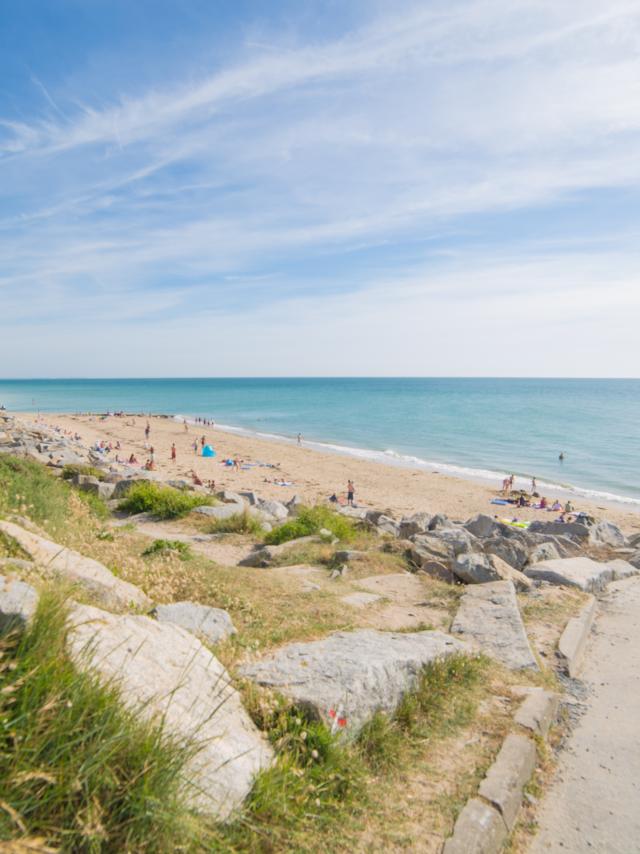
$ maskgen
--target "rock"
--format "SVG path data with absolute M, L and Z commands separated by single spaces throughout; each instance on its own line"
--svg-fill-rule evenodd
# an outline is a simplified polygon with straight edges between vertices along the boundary
M 228 490 L 224 490 L 216 493 L 216 498 L 225 504 L 235 504 L 239 505 L 244 506 L 244 500 L 242 496 L 238 493 Z
M 628 561 L 621 559 L 614 559 L 607 562 L 609 567 L 613 573 L 613 581 L 622 580 L 640 573 L 640 567 L 636 567 Z
M 225 520 L 244 512 L 245 505 L 227 503 L 218 505 L 201 505 L 194 508 L 192 512 L 218 520 Z
M 629 546 L 635 549 L 640 549 L 640 532 L 629 536 L 627 541 Z
M 353 550 L 339 550 L 335 552 L 334 557 L 336 561 L 340 563 L 349 562 L 366 556 L 367 553 L 363 551 Z
M 539 668 L 531 649 L 518 606 L 514 584 L 510 581 L 499 581 L 469 587 L 462 597 L 458 611 L 451 627 L 451 633 L 462 635 L 464 640 L 471 640 L 485 653 L 498 660 L 510 669 Z
M 455 556 L 464 553 L 469 553 L 480 547 L 475 537 L 463 528 L 455 528 L 437 528 L 437 534 L 438 538 L 449 546 Z
M 533 564 L 547 560 L 555 560 L 561 558 L 557 548 L 553 542 L 546 542 L 537 546 L 529 553 L 528 562 L 529 564 Z
M 546 581 L 557 585 L 577 587 L 585 591 L 592 592 L 603 589 L 613 578 L 613 572 L 607 563 L 600 563 L 584 556 L 564 559 L 543 561 L 526 567 L 524 572 L 528 577 Z
M 430 577 L 450 584 L 455 583 L 459 583 L 452 571 L 449 564 L 444 564 L 435 559 L 426 559 L 421 563 L 420 567 L 416 570 L 417 574 L 424 574 Z
M 443 541 L 433 534 L 427 534 L 423 535 L 416 535 L 412 537 L 412 541 L 416 548 L 419 548 L 422 552 L 426 552 L 434 558 L 446 563 L 449 559 L 453 557 L 453 551 L 450 545 Z
M 22 571 L 33 569 L 35 565 L 33 561 L 17 558 L 13 558 L 0 558 L 0 568 L 3 568 L 10 572 L 20 570 L 24 570 Z
M 529 533 L 537 533 L 549 535 L 567 537 L 573 540 L 580 542 L 587 540 L 589 536 L 589 528 L 585 525 L 576 522 L 568 523 L 563 523 L 556 521 L 547 521 L 534 520 L 527 529 Z
M 155 482 L 148 478 L 126 478 L 118 481 L 116 484 L 112 495 L 113 499 L 119 499 L 124 498 L 131 488 L 135 485 L 141 483 L 146 483 Z
M 101 482 L 94 478 L 90 479 L 94 482 L 79 484 L 80 491 L 86 492 L 94 495 L 105 501 L 111 500 L 115 490 L 115 484 L 105 482 Z
M 456 821 L 453 836 L 446 840 L 442 850 L 443 854 L 498 854 L 502 849 L 507 837 L 507 830 L 501 815 L 494 808 L 478 798 L 471 798 L 464 806 Z
M 259 499 L 258 495 L 253 491 L 240 491 L 238 494 L 251 506 L 257 506 Z
M 628 562 L 636 568 L 640 570 L 640 549 L 631 555 L 628 559 Z
M 119 685 L 123 702 L 145 718 L 161 721 L 167 732 L 181 739 L 194 739 L 201 748 L 186 765 L 184 784 L 189 805 L 220 820 L 228 819 L 250 792 L 255 776 L 273 763 L 273 752 L 246 713 L 224 667 L 199 640 L 183 628 L 170 623 L 159 623 L 145 616 L 117 616 L 89 606 L 77 606 L 71 613 L 69 640 L 71 652 L 79 666 Z
M 71 483 L 75 486 L 80 488 L 85 487 L 90 487 L 99 485 L 100 481 L 95 476 L 85 475 L 78 473 L 74 473 L 71 478 Z
M 519 570 L 526 564 L 529 556 L 528 548 L 519 539 L 513 538 L 506 539 L 497 535 L 484 541 L 484 549 L 487 554 L 496 555 L 511 566 Z
M 35 613 L 39 598 L 35 589 L 30 585 L 18 580 L 4 577 L 0 575 L 0 631 L 4 632 L 12 628 L 25 626 L 31 619 Z
M 507 736 L 497 757 L 479 788 L 479 794 L 492 804 L 501 814 L 509 833 L 513 830 L 522 800 L 524 786 L 528 783 L 535 769 L 537 757 L 535 743 L 525 736 L 511 733 Z
M 399 536 L 403 538 L 408 538 L 414 535 L 419 534 L 426 533 L 433 514 L 423 512 L 419 512 L 407 517 L 403 517 L 399 525 Z
M 341 601 L 354 607 L 361 608 L 365 607 L 379 601 L 382 597 L 374 593 L 361 592 L 354 592 L 354 593 L 341 597 Z
M 365 520 L 368 511 L 363 508 L 357 507 L 347 506 L 339 506 L 335 508 L 340 514 L 354 519 L 361 520 Z
M 172 479 L 167 481 L 166 480 L 166 485 L 171 487 L 182 492 L 193 492 L 195 485 L 187 480 L 183 479 Z
M 378 522 L 381 517 L 385 515 L 382 511 L 376 510 L 367 510 L 364 517 L 365 521 L 375 526 Z
M 95 595 L 98 600 L 107 607 L 118 609 L 133 606 L 149 609 L 151 602 L 141 590 L 133 585 L 116 577 L 101 563 L 28 531 L 10 522 L 0 521 L 0 531 L 15 540 L 18 544 L 42 569 L 46 575 L 58 575 L 71 582 L 78 584 Z
M 457 578 L 468 584 L 483 584 L 495 581 L 506 580 L 512 581 L 523 590 L 532 586 L 525 575 L 509 565 L 497 556 L 478 553 L 471 553 L 458 556 L 453 566 L 453 572 Z
M 259 500 L 257 506 L 261 511 L 279 521 L 283 521 L 288 517 L 289 512 L 286 506 L 279 501 L 271 500 Z
M 595 545 L 603 545 L 617 548 L 626 546 L 627 542 L 626 538 L 617 526 L 607 521 L 602 521 L 589 528 L 589 542 Z
M 541 688 L 526 688 L 526 698 L 519 708 L 514 718 L 517 724 L 546 739 L 550 726 L 556 721 L 560 700 L 560 694 L 548 691 Z
M 290 550 L 313 543 L 318 541 L 316 536 L 305 536 L 277 545 L 273 545 L 259 546 L 245 558 L 239 562 L 239 566 L 263 568 L 270 566 L 275 560 Z
M 208 644 L 214 644 L 237 632 L 228 612 L 224 610 L 186 601 L 156 606 L 154 614 L 158 622 L 171 622 L 204 639 Z
M 303 502 L 298 495 L 294 495 L 285 505 L 290 515 L 296 515 L 299 509 L 299 508 L 303 506 Z
M 589 636 L 594 622 L 597 608 L 597 601 L 592 594 L 578 614 L 569 620 L 558 641 L 557 655 L 562 669 L 571 679 L 578 676 Z
M 389 534 L 395 537 L 399 536 L 400 527 L 398 522 L 391 518 L 385 515 L 380 515 L 376 524 L 379 533 L 384 534 Z
M 339 541 L 337 537 L 327 528 L 322 528 L 318 531 L 317 535 L 323 543 L 329 543 L 334 544 Z
M 451 523 L 447 516 L 443 514 L 435 514 L 431 519 L 429 523 L 428 530 L 431 531 L 437 531 L 441 528 L 451 528 Z
M 487 538 L 492 535 L 496 527 L 496 522 L 494 518 L 485 514 L 477 514 L 477 515 L 468 520 L 464 525 L 465 529 L 474 536 L 478 538 Z
M 252 664 L 241 666 L 240 673 L 251 680 L 279 691 L 329 725 L 334 730 L 353 737 L 377 710 L 393 713 L 404 694 L 414 687 L 423 666 L 436 659 L 464 650 L 464 644 L 440 632 L 392 633 L 364 629 L 351 632 L 337 632 L 322 640 L 288 645 Z

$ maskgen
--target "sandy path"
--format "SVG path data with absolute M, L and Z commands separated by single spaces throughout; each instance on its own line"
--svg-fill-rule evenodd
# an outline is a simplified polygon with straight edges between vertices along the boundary
M 530 849 L 533 854 L 584 854 L 632 854 L 640 852 L 640 740 L 638 736 L 640 711 L 640 576 L 611 585 L 601 604 L 595 632 L 591 639 L 582 676 L 589 691 L 586 712 L 578 723 L 561 758 L 555 783 L 544 800 L 538 816 L 540 829 Z
M 348 478 L 355 481 L 357 502 L 362 505 L 390 511 L 398 515 L 419 511 L 444 513 L 454 519 L 465 519 L 478 512 L 524 519 L 552 519 L 554 514 L 534 509 L 496 506 L 489 503 L 499 487 L 428 471 L 397 467 L 254 437 L 241 436 L 199 425 L 192 425 L 187 433 L 175 420 L 155 416 L 148 419 L 151 427 L 150 443 L 154 446 L 158 472 L 164 477 L 189 477 L 193 468 L 205 482 L 215 478 L 216 488 L 235 490 L 253 489 L 262 496 L 287 501 L 296 493 L 307 503 L 323 500 L 333 493 L 344 494 Z M 86 445 L 101 440 L 121 442 L 120 459 L 127 459 L 132 452 L 143 463 L 148 455 L 144 439 L 145 417 L 99 419 L 95 417 L 47 414 L 42 416 L 42 423 L 79 433 Z M 600 518 L 608 518 L 629 532 L 640 531 L 640 512 L 630 511 L 623 506 L 574 500 L 573 504 Z M 217 451 L 216 459 L 206 459 L 194 454 L 193 445 L 203 434 Z M 220 464 L 226 457 L 241 459 L 252 466 L 236 471 Z M 177 462 L 170 461 L 170 449 L 173 442 L 177 449 Z M 278 486 L 276 480 L 292 482 L 292 486 Z M 33 422 L 34 416 L 22 415 L 24 421 Z M 523 479 L 520 485 L 529 486 Z

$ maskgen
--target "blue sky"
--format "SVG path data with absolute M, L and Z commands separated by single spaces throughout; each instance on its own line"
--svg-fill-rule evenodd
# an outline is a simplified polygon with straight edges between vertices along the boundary
M 330 375 L 501 375 L 638 376 L 640 297 L 640 6 L 629 0 L 520 0 L 263 2 L 208 0 L 25 0 L 0 6 L 0 373 L 5 376 Z

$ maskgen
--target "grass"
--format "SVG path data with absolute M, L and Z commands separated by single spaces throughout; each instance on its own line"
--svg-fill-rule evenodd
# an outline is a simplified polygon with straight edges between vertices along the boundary
M 74 516 L 74 509 L 79 501 L 97 517 L 106 518 L 108 512 L 104 503 L 96 496 L 75 491 L 64 481 L 52 474 L 49 468 L 34 461 L 8 455 L 0 457 L 0 516 L 14 513 L 26 516 L 54 536 L 64 531 Z
M 264 532 L 261 524 L 258 519 L 254 516 L 246 508 L 241 512 L 233 515 L 226 519 L 214 519 L 207 527 L 209 533 L 240 533 L 258 536 Z
M 265 543 L 275 545 L 283 543 L 301 537 L 318 534 L 322 529 L 328 530 L 341 542 L 350 542 L 356 537 L 356 529 L 351 520 L 322 505 L 312 507 L 301 507 L 295 517 L 283 523 L 265 536 Z
M 99 852 L 184 850 L 205 831 L 183 805 L 180 790 L 181 771 L 189 756 L 189 748 L 167 738 L 158 725 L 144 722 L 123 707 L 117 690 L 100 684 L 93 676 L 77 670 L 66 652 L 65 604 L 58 594 L 44 592 L 32 625 L 24 632 L 5 633 L 0 640 L 0 840 L 37 844 L 37 851 L 52 846 L 68 851 Z
M 82 475 L 94 477 L 100 481 L 104 480 L 105 476 L 105 472 L 98 468 L 90 465 L 76 464 L 65 464 L 62 470 L 62 478 L 68 481 L 76 475 Z
M 160 519 L 168 519 L 179 518 L 186 515 L 196 507 L 214 503 L 212 498 L 198 494 L 185 493 L 170 487 L 150 482 L 141 482 L 133 485 L 119 505 L 119 509 L 131 514 L 148 513 Z
M 189 560 L 192 556 L 192 551 L 188 543 L 177 540 L 155 539 L 152 544 L 145 549 L 141 554 L 145 557 L 151 557 L 159 555 L 164 555 L 168 553 L 175 553 L 183 560 Z

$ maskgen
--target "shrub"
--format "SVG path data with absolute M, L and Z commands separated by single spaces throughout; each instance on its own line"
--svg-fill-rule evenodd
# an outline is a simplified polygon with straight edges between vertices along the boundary
M 63 466 L 62 475 L 63 479 L 68 480 L 72 479 L 76 475 L 92 476 L 101 481 L 105 479 L 105 473 L 100 469 L 91 465 L 75 464 L 68 464 Z
M 186 560 L 192 558 L 192 552 L 189 544 L 181 541 L 161 539 L 155 539 L 151 545 L 142 552 L 143 556 L 148 557 L 165 554 L 176 553 L 181 559 Z
M 119 509 L 131 514 L 147 512 L 161 519 L 179 518 L 186 515 L 196 507 L 213 503 L 212 499 L 203 495 L 182 492 L 171 487 L 149 482 L 141 482 L 133 485 L 119 505 Z
M 285 522 L 266 535 L 265 540 L 267 544 L 278 544 L 301 537 L 317 534 L 323 528 L 328 530 L 341 541 L 349 541 L 355 537 L 355 529 L 353 524 L 350 520 L 330 509 L 321 505 L 311 507 L 301 507 L 294 518 Z
M 216 519 L 212 521 L 209 529 L 211 533 L 240 533 L 257 535 L 262 533 L 262 526 L 258 519 L 254 516 L 246 508 L 241 512 L 233 515 L 226 519 Z
M 78 671 L 66 651 L 65 605 L 59 596 L 44 592 L 30 629 L 0 636 L 3 666 L 0 670 L 0 840 L 27 840 L 32 844 L 39 839 L 38 850 L 51 850 L 50 845 L 65 851 L 174 851 L 194 842 L 203 831 L 198 820 L 185 809 L 181 795 L 181 772 L 193 749 L 167 737 L 158 724 L 142 721 L 134 711 L 126 710 L 115 687 L 100 684 L 94 675 Z
M 0 459 L 0 514 L 15 513 L 26 515 L 39 525 L 54 531 L 63 526 L 69 514 L 69 501 L 72 494 L 70 487 L 52 474 L 46 466 L 27 459 L 2 455 Z

